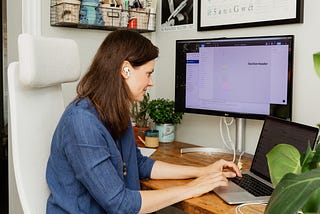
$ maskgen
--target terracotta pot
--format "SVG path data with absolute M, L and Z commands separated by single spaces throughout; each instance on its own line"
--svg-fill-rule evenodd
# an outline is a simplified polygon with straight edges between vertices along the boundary
M 133 127 L 134 135 L 135 139 L 138 144 L 141 143 L 142 143 L 138 137 L 138 132 L 141 131 L 149 130 L 151 128 L 147 127 L 139 127 L 135 126 Z M 141 132 L 140 136 L 143 140 L 145 138 L 144 133 L 142 133 Z

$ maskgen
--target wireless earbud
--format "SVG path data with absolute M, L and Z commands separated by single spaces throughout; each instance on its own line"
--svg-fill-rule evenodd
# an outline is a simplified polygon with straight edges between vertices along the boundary
M 124 67 L 123 69 L 126 74 L 125 73 L 125 78 L 129 78 L 130 74 L 130 70 L 129 67 Z

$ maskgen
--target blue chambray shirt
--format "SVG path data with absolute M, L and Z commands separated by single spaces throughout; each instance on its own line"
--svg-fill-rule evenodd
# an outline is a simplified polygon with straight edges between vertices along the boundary
M 108 131 L 98 118 L 98 115 L 96 110 L 89 100 L 85 99 L 81 99 L 73 102 L 67 107 L 60 120 L 54 134 L 51 147 L 51 151 L 47 166 L 46 176 L 48 185 L 51 192 L 47 202 L 47 214 L 54 213 L 54 214 L 65 213 L 88 213 L 92 214 L 101 213 L 138 213 L 141 207 L 140 184 L 139 179 L 145 179 L 150 178 L 152 168 L 155 161 L 147 157 L 142 156 L 135 142 L 131 125 L 120 140 L 121 149 L 119 149 Z M 123 175 L 123 159 L 127 166 L 127 176 Z

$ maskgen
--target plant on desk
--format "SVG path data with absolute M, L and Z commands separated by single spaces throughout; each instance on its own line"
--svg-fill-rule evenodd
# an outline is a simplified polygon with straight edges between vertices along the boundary
M 302 210 L 305 213 L 320 213 L 320 144 L 318 144 L 315 150 L 312 150 L 309 145 L 306 152 L 300 155 L 299 151 L 291 145 L 285 144 L 279 144 L 272 149 L 267 155 L 267 157 L 270 175 L 272 182 L 275 187 L 274 191 L 270 199 L 265 212 L 267 214 L 279 213 L 286 214 L 292 214 Z
M 152 120 L 156 125 L 156 129 L 159 130 L 159 141 L 162 142 L 172 142 L 174 141 L 175 133 L 175 124 L 180 124 L 181 121 L 184 113 L 182 112 L 176 112 L 175 109 L 175 102 L 171 100 L 162 98 L 158 98 L 149 102 L 147 110 L 147 112 Z
M 142 101 L 140 102 L 134 102 L 131 109 L 131 115 L 133 122 L 133 128 L 136 142 L 138 143 L 142 141 L 138 138 L 138 132 L 140 131 L 144 131 L 150 129 L 149 126 L 149 117 L 147 113 L 147 109 L 149 101 L 150 101 L 150 97 L 149 93 L 146 93 L 144 96 Z M 143 134 L 141 134 L 142 139 L 143 138 Z

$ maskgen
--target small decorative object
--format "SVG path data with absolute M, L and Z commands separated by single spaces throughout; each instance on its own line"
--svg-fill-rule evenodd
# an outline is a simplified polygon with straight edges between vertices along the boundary
M 149 126 L 148 121 L 149 123 L 149 118 L 147 113 L 147 109 L 150 98 L 149 92 L 144 95 L 142 102 L 134 102 L 131 109 L 131 115 L 133 122 L 135 125 L 133 126 L 135 137 L 135 139 L 137 143 L 141 142 L 141 141 L 138 137 L 138 132 L 150 129 Z M 140 135 L 143 139 L 145 137 L 141 135 Z
M 168 99 L 160 98 L 159 98 L 149 102 L 147 110 L 147 112 L 152 120 L 156 125 L 156 129 L 159 130 L 159 141 L 162 142 L 173 142 L 175 137 L 175 124 L 179 124 L 181 121 L 184 113 L 182 112 L 176 112 L 175 109 L 175 102 Z

